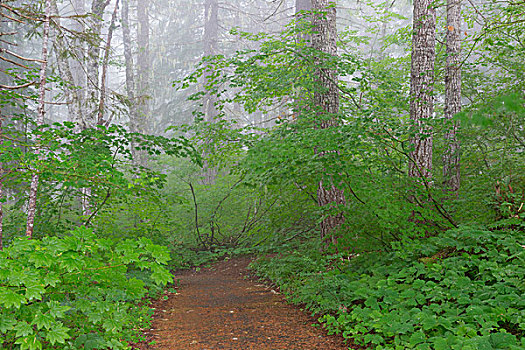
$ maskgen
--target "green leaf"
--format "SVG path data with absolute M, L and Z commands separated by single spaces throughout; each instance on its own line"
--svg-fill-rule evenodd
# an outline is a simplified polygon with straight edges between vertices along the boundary
M 43 328 L 49 329 L 54 325 L 56 321 L 55 320 L 52 316 L 48 314 L 38 313 L 35 317 L 33 324 L 36 325 L 39 330 Z
M 45 287 L 39 284 L 31 284 L 33 285 L 28 285 L 26 286 L 26 290 L 25 297 L 30 301 L 34 299 L 40 299 L 43 293 L 44 295 L 45 291 Z
M 446 339 L 442 338 L 437 338 L 433 341 L 434 349 L 437 350 L 450 350 L 451 348 L 448 343 Z
M 153 272 L 151 276 L 154 282 L 159 285 L 165 285 L 173 281 L 173 275 L 167 269 L 162 267 L 163 266 L 155 265 L 152 267 Z
M 35 252 L 29 256 L 29 262 L 33 263 L 37 268 L 51 266 L 53 262 L 53 257 L 48 253 L 44 251 L 39 251 L 41 252 Z
M 13 329 L 14 327 L 17 323 L 16 319 L 11 316 L 7 316 L 3 315 L 0 314 L 0 331 L 1 333 L 5 333 Z
M 57 343 L 64 344 L 66 339 L 70 338 L 68 332 L 70 329 L 64 326 L 60 323 L 57 323 L 53 328 L 47 331 L 46 338 L 53 345 Z
M 506 348 L 512 345 L 516 345 L 517 344 L 517 340 L 515 336 L 511 334 L 505 333 L 495 333 L 490 335 L 490 341 L 492 345 L 496 348 Z
M 48 272 L 43 278 L 43 282 L 45 285 L 49 285 L 53 287 L 57 287 L 56 286 L 60 281 L 60 277 L 56 274 L 52 272 Z
M 0 305 L 4 305 L 7 308 L 15 307 L 15 308 L 19 309 L 21 305 L 25 303 L 27 298 L 23 295 L 16 293 L 10 289 L 5 287 L 0 287 Z
M 76 348 L 81 349 L 81 348 L 87 350 L 100 349 L 104 347 L 105 343 L 104 339 L 98 334 L 92 333 L 88 333 L 90 334 L 84 334 L 80 336 L 75 340 L 74 344 Z
M 110 340 L 106 342 L 105 346 L 111 349 L 122 349 L 124 348 L 124 344 L 117 339 L 110 339 Z
M 106 331 L 114 333 L 119 331 L 120 330 L 121 330 L 123 325 L 117 320 L 112 317 L 110 318 L 106 318 L 103 322 L 103 326 Z
M 69 310 L 70 308 L 71 307 L 61 305 L 56 301 L 51 301 L 47 303 L 47 304 L 50 310 L 49 311 L 50 315 L 55 318 L 60 318 L 64 317 L 65 312 Z
M 18 324 L 12 329 L 17 332 L 16 333 L 15 336 L 18 337 L 24 337 L 34 333 L 34 331 L 31 325 L 30 326 L 27 322 L 21 321 L 23 322 L 18 322 Z
M 427 331 L 437 326 L 438 322 L 435 316 L 433 315 L 425 314 L 422 318 L 421 323 L 423 330 Z
M 416 345 L 425 342 L 427 338 L 426 338 L 425 334 L 421 331 L 417 331 L 411 335 L 409 341 L 411 345 Z
M 15 343 L 20 345 L 20 350 L 41 350 L 42 348 L 42 344 L 35 333 L 21 338 L 17 339 Z

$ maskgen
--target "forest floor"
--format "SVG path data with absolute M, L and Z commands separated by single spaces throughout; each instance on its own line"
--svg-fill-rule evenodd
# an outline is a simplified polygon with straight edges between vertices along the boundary
M 162 298 L 154 303 L 155 313 L 152 328 L 145 333 L 147 340 L 138 346 L 143 350 L 202 350 L 206 349 L 257 350 L 276 350 L 280 349 L 293 350 L 340 350 L 349 348 L 340 337 L 327 335 L 323 328 L 311 326 L 317 321 L 297 307 L 287 304 L 285 298 L 273 289 L 251 278 L 247 267 L 251 260 L 247 256 L 219 262 L 208 268 L 198 269 L 176 273 L 175 277 L 178 281 L 177 292 L 167 294 L 167 298 Z

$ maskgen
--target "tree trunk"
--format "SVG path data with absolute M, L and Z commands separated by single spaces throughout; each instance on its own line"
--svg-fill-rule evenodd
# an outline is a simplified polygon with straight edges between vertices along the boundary
M 132 53 L 131 34 L 129 20 L 129 0 L 123 0 L 122 3 L 121 16 L 123 37 L 124 51 L 125 64 L 126 80 L 126 90 L 128 97 L 132 116 L 131 118 L 131 129 L 133 132 L 137 132 L 137 128 L 134 123 L 136 122 L 134 113 L 136 104 L 135 97 L 135 84 L 134 65 Z
M 414 126 L 415 135 L 411 141 L 413 149 L 409 166 L 409 176 L 423 178 L 429 180 L 432 176 L 432 158 L 433 146 L 432 129 L 429 125 L 429 121 L 433 118 L 434 106 L 433 86 L 434 82 L 435 48 L 436 13 L 432 0 L 414 0 L 414 7 L 411 69 L 411 93 L 410 116 Z
M 140 124 L 135 91 L 136 87 L 134 67 L 134 62 L 132 52 L 132 43 L 129 19 L 129 0 L 123 0 L 121 14 L 123 37 L 126 79 L 125 83 L 126 85 L 126 91 L 128 99 L 128 104 L 130 116 L 130 129 L 132 133 L 140 133 Z M 133 161 L 139 163 L 139 155 L 140 151 L 137 150 L 135 141 L 132 143 L 131 148 Z
M 51 10 L 51 0 L 45 0 L 45 17 L 42 38 L 42 61 L 40 69 L 39 86 L 39 101 L 38 114 L 36 122 L 37 126 L 40 126 L 44 124 L 45 110 L 45 100 L 47 76 L 48 56 L 49 34 L 50 30 Z M 32 178 L 29 196 L 28 212 L 26 232 L 26 236 L 31 239 L 34 231 L 34 224 L 36 209 L 36 204 L 39 178 L 38 173 L 34 172 Z M 39 157 L 40 154 L 40 150 L 37 148 L 35 152 Z
M 84 129 L 94 127 L 97 123 L 97 119 L 99 107 L 100 86 L 99 82 L 100 64 L 101 38 L 101 33 L 102 29 L 104 12 L 110 1 L 108 0 L 93 0 L 91 7 L 91 13 L 89 19 L 89 24 L 92 34 L 87 51 L 87 66 L 86 70 L 87 74 L 87 113 L 84 113 L 81 122 L 81 127 Z
M 312 0 L 296 0 L 295 7 L 295 12 L 296 22 L 299 26 L 299 30 L 302 32 L 299 34 L 297 39 L 301 41 L 310 42 L 311 40 L 311 35 L 307 34 L 306 29 L 301 24 L 302 21 L 306 22 L 310 16 L 309 14 L 305 14 L 312 11 Z
M 4 214 L 3 210 L 4 188 L 4 170 L 3 163 L 0 163 L 0 251 L 4 250 L 3 249 L 3 222 Z M 0 109 L 0 149 L 3 149 L 4 145 L 3 130 L 4 121 L 4 117 L 1 107 Z M 5 30 L 6 24 L 3 20 L 0 20 L 0 32 L 2 38 L 4 38 L 3 34 L 9 31 Z M 0 49 L 6 46 L 7 41 L 0 41 Z M 0 18 L 2 15 L 3 9 L 0 7 Z M 0 64 L 0 69 L 5 70 L 2 66 L 3 60 Z M 2 79 L 3 77 L 0 78 L 0 83 L 3 83 Z
M 82 110 L 83 105 L 86 98 L 86 86 L 87 84 L 85 71 L 82 65 L 85 59 L 86 53 L 86 44 L 84 40 L 80 38 L 76 38 L 73 42 L 73 46 L 72 50 L 73 56 L 69 61 L 73 78 L 72 84 L 74 84 L 78 89 L 77 93 L 80 101 L 76 102 L 80 104 L 79 110 Z M 73 7 L 74 14 L 77 16 L 86 16 L 85 0 L 72 0 L 71 3 Z M 72 19 L 70 25 L 72 30 L 78 33 L 85 33 L 86 29 L 84 23 L 84 19 Z M 75 116 L 75 118 L 69 120 L 76 123 L 79 119 L 79 116 Z M 61 59 L 65 59 L 66 55 Z
M 218 16 L 218 11 L 219 7 L 218 0 L 205 0 L 204 7 L 204 33 L 203 37 L 204 47 L 204 56 L 209 56 L 217 54 L 218 46 L 219 21 Z M 214 123 L 219 113 L 219 112 L 216 106 L 217 101 L 217 97 L 214 93 L 207 91 L 203 100 L 204 112 L 204 120 L 210 123 Z M 211 152 L 205 151 L 203 155 L 204 160 L 203 165 L 202 183 L 210 185 L 215 183 L 218 171 L 216 167 L 210 165 L 206 158 L 208 157 Z M 211 72 L 206 72 L 204 75 L 204 83 L 206 84 L 211 76 Z M 211 140 L 205 140 L 206 143 L 210 148 Z
M 137 68 L 136 91 L 135 98 L 137 99 L 136 114 L 136 123 L 137 133 L 148 133 L 148 118 L 150 114 L 150 78 L 151 74 L 150 55 L 150 27 L 149 16 L 150 0 L 141 0 L 137 2 L 137 18 L 138 22 L 137 41 L 138 47 Z M 136 152 L 136 162 L 143 166 L 147 166 L 147 153 L 142 152 Z
M 461 64 L 460 60 L 461 50 L 461 0 L 447 0 L 447 36 L 446 40 L 447 50 L 446 66 L 445 89 L 445 119 L 449 128 L 445 135 L 446 147 L 443 159 L 444 166 L 443 170 L 444 174 L 445 192 L 453 196 L 457 196 L 460 186 L 460 147 L 456 136 L 458 124 L 452 120 L 455 114 L 461 112 Z
M 312 10 L 312 0 L 296 0 L 295 5 L 296 15 L 300 13 L 301 12 L 307 12 Z
M 218 0 L 205 0 L 205 20 L 204 43 L 204 55 L 207 56 L 217 54 L 218 42 L 218 31 L 219 27 L 218 18 Z M 205 120 L 212 123 L 218 114 L 215 104 L 217 100 L 216 96 L 207 92 L 204 100 L 205 114 Z M 209 74 L 205 74 L 205 81 L 207 81 Z
M 298 45 L 298 59 L 302 60 L 302 53 L 303 45 L 310 47 L 312 46 L 311 33 L 312 19 L 311 15 L 312 9 L 312 0 L 296 0 L 295 9 L 295 23 L 297 34 L 296 40 Z M 293 112 L 296 117 L 300 117 L 304 113 L 304 109 L 309 107 L 307 102 L 309 98 L 303 93 L 305 93 L 304 89 L 300 88 L 298 89 L 294 89 L 294 108 Z M 286 110 L 281 113 L 279 114 L 287 114 Z M 285 109 L 289 108 L 284 104 Z
M 110 123 L 110 119 L 106 120 L 104 118 L 105 111 L 106 89 L 107 72 L 109 63 L 110 52 L 112 39 L 118 12 L 119 0 L 116 0 L 108 32 L 104 54 L 104 58 L 102 68 L 102 72 L 100 93 L 100 97 L 98 109 L 97 124 L 100 125 L 105 125 Z
M 339 112 L 339 96 L 337 84 L 338 77 L 336 71 L 328 67 L 323 67 L 324 63 L 318 58 L 318 70 L 316 79 L 321 89 L 314 92 L 314 100 L 316 107 L 320 109 L 320 121 L 318 127 L 325 129 L 338 126 L 338 122 L 336 116 Z M 335 56 L 337 52 L 336 8 L 334 2 L 327 0 L 313 0 L 312 3 L 314 13 L 312 19 L 313 27 L 312 44 L 314 48 L 329 55 Z M 343 190 L 339 189 L 334 185 L 332 179 L 328 185 L 320 181 L 317 192 L 318 204 L 322 207 L 340 205 L 344 205 L 346 202 Z M 341 213 L 334 216 L 329 216 L 325 218 L 321 224 L 321 237 L 327 244 L 332 243 L 337 243 L 337 238 L 332 232 L 345 222 L 344 215 Z M 326 154 L 326 151 L 320 151 L 319 156 Z M 331 150 L 328 152 L 335 152 Z
M 4 185 L 4 180 L 3 178 L 4 174 L 4 170 L 3 163 L 0 162 L 0 251 L 4 250 L 3 249 L 3 214 Z M 4 117 L 0 108 L 0 148 L 1 150 L 4 146 L 4 139 L 2 134 L 3 132 L 3 125 Z M 1 29 L 0 32 L 1 34 Z
M 82 69 L 81 63 L 77 61 L 82 59 L 84 55 L 84 51 L 80 47 L 81 43 L 76 43 L 76 49 L 72 51 L 78 60 L 69 60 L 67 53 L 69 48 L 64 39 L 61 27 L 60 16 L 56 0 L 51 0 L 52 12 L 56 16 L 53 18 L 54 30 L 54 51 L 60 76 L 71 85 L 64 86 L 64 93 L 66 100 L 68 111 L 69 121 L 74 122 L 81 123 L 85 114 L 85 88 L 86 76 Z M 71 28 L 74 30 L 80 28 Z
M 149 99 L 150 77 L 151 70 L 150 63 L 150 43 L 149 0 L 139 0 L 137 7 L 138 31 L 137 35 L 138 49 L 138 59 L 137 64 L 138 72 L 137 87 L 140 102 L 138 106 L 139 110 L 141 132 L 146 132 L 147 126 L 147 118 L 149 114 Z

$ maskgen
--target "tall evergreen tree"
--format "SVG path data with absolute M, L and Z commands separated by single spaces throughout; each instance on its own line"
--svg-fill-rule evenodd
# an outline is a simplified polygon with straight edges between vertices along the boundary
M 134 69 L 135 65 L 133 57 L 132 42 L 129 14 L 129 4 L 130 0 L 122 0 L 121 17 L 123 39 L 125 66 L 125 88 L 127 96 L 127 104 L 129 108 L 130 130 L 133 132 L 140 132 L 140 125 L 139 116 L 137 108 L 138 104 L 136 100 L 136 86 L 135 73 Z M 132 145 L 131 150 L 134 160 L 138 160 L 138 155 L 136 145 Z
M 150 56 L 150 21 L 149 16 L 150 4 L 150 0 L 142 0 L 137 2 L 137 18 L 138 22 L 137 41 L 138 46 L 137 69 L 137 90 L 140 96 L 139 111 L 141 122 L 141 131 L 145 133 L 147 124 L 146 121 L 149 114 L 149 90 L 151 69 Z
M 93 0 L 91 6 L 91 11 L 88 23 L 91 31 L 92 31 L 89 44 L 87 48 L 87 56 L 86 54 L 87 64 L 86 70 L 87 74 L 87 113 L 83 115 L 82 126 L 84 128 L 94 127 L 97 123 L 99 107 L 100 93 L 100 66 L 101 58 L 100 56 L 102 40 L 101 34 L 104 21 L 103 17 L 106 9 L 110 2 L 107 0 Z
M 409 176 L 416 177 L 429 179 L 432 175 L 432 166 L 433 144 L 432 130 L 429 124 L 434 112 L 434 79 L 436 28 L 436 11 L 432 0 L 415 0 L 413 6 L 413 30 L 412 43 L 410 101 L 410 116 L 414 126 L 414 136 L 411 141 L 413 149 L 409 166 Z
M 218 44 L 219 22 L 218 14 L 219 6 L 218 0 L 205 0 L 205 12 L 204 19 L 205 17 L 204 34 L 204 55 L 207 56 L 217 54 Z M 214 120 L 218 113 L 216 106 L 217 99 L 215 95 L 208 92 L 204 101 L 204 106 L 205 120 L 211 122 Z
M 448 129 L 445 135 L 446 147 L 443 159 L 444 166 L 443 171 L 446 192 L 457 196 L 460 186 L 460 149 L 456 134 L 458 126 L 457 122 L 452 121 L 453 116 L 461 111 L 461 93 L 462 89 L 460 53 L 461 55 L 461 0 L 447 0 L 447 35 L 446 39 L 447 53 L 446 61 L 445 94 L 445 119 L 448 124 Z
M 318 58 L 316 63 L 318 67 L 316 78 L 319 87 L 314 93 L 314 100 L 315 106 L 320 112 L 320 120 L 317 126 L 322 129 L 326 129 L 338 126 L 337 114 L 339 113 L 339 96 L 337 84 L 338 77 L 334 68 L 328 66 L 324 59 Z M 312 46 L 317 50 L 329 56 L 333 56 L 337 54 L 337 42 L 336 9 L 334 1 L 326 0 L 312 0 L 312 8 L 313 12 L 312 19 L 313 28 L 312 39 Z M 319 206 L 324 207 L 338 205 L 344 205 L 346 201 L 343 190 L 340 189 L 331 181 L 320 181 L 317 192 L 317 197 Z M 321 237 L 327 243 L 337 243 L 337 239 L 333 231 L 345 222 L 344 214 L 340 213 L 335 215 L 329 215 L 321 222 Z M 335 152 L 335 150 L 322 150 L 318 156 L 322 156 L 328 152 Z

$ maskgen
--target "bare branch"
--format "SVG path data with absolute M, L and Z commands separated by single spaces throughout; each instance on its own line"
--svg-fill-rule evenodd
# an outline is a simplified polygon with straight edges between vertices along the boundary
M 2 56 L 0 56 L 0 60 L 2 60 L 8 62 L 12 64 L 20 67 L 25 69 L 29 69 L 30 68 L 26 66 L 17 62 Z
M 3 52 L 15 57 L 21 60 L 32 62 L 44 63 L 42 60 L 38 59 L 29 58 L 21 56 L 11 51 L 4 48 L 0 48 L 0 52 Z
M 37 84 L 34 82 L 30 82 L 28 83 L 19 85 L 11 86 L 0 84 L 0 88 L 8 90 L 14 90 L 26 88 L 28 87 Z

